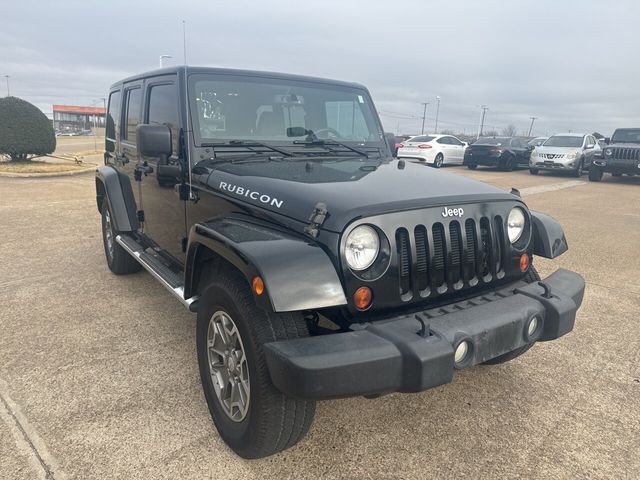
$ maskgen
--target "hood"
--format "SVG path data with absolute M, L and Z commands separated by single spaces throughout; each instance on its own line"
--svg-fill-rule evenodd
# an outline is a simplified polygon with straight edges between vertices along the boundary
M 608 147 L 615 148 L 640 148 L 640 143 L 632 142 L 611 142 L 611 143 L 602 147 L 603 148 L 610 148 Z
M 288 160 L 233 164 L 229 163 L 216 164 L 207 176 L 197 180 L 207 184 L 209 188 L 233 200 L 239 200 L 306 223 L 317 203 L 325 203 L 329 214 L 321 228 L 339 233 L 351 221 L 358 218 L 398 211 L 437 206 L 447 206 L 480 201 L 503 200 L 513 200 L 514 196 L 504 191 L 484 183 L 423 165 L 391 159 L 386 160 L 354 158 L 334 160 L 292 161 Z

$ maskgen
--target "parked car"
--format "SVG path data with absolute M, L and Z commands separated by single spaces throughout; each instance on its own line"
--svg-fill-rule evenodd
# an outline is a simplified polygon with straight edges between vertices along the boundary
M 535 147 L 542 145 L 549 137 L 538 137 L 531 139 L 528 143 L 528 145 Z
M 399 136 L 395 135 L 394 138 L 395 145 L 394 146 L 394 152 L 392 156 L 397 157 L 398 150 L 402 147 L 402 143 L 406 141 L 412 137 L 411 135 L 403 135 Z
M 530 154 L 533 148 L 518 137 L 482 137 L 467 148 L 464 157 L 464 163 L 470 169 L 475 169 L 478 165 L 498 167 L 503 170 L 510 171 L 519 166 L 528 166 Z
M 468 144 L 451 135 L 443 135 L 433 134 L 431 135 L 422 135 L 413 137 L 403 143 L 399 149 L 397 154 L 397 158 L 417 159 L 438 168 L 445 164 L 462 164 L 465 150 Z
M 599 144 L 593 136 L 589 134 L 575 133 L 562 133 L 553 135 L 540 146 L 535 148 L 531 153 L 529 165 L 529 170 L 531 174 L 536 175 L 541 170 L 570 172 L 574 176 L 579 177 L 583 174 L 584 170 L 589 168 L 595 154 L 601 151 Z
M 610 140 L 605 139 L 606 146 L 601 150 L 594 153 L 593 163 L 589 172 L 589 181 L 600 181 L 604 173 L 609 173 L 614 176 L 629 175 L 640 175 L 640 128 L 621 128 L 616 130 Z
M 520 195 L 459 175 L 392 159 L 393 135 L 386 137 L 368 89 L 359 84 L 285 74 L 196 67 L 174 67 L 135 75 L 113 84 L 108 98 L 104 164 L 96 170 L 95 186 L 106 264 L 114 274 L 124 275 L 144 269 L 196 316 L 194 341 L 204 396 L 219 434 L 235 452 L 246 458 L 265 457 L 295 445 L 310 430 L 317 400 L 357 396 L 375 397 L 389 392 L 418 392 L 451 382 L 456 371 L 475 365 L 505 363 L 527 352 L 534 344 L 559 338 L 572 331 L 586 286 L 581 275 L 562 268 L 541 280 L 534 266 L 536 256 L 554 259 L 569 249 L 562 226 L 550 216 L 530 210 Z M 138 275 L 127 282 L 141 295 L 159 293 Z M 518 367 L 542 370 L 550 359 L 542 353 Z M 109 308 L 121 300 L 106 288 L 95 294 L 111 300 L 97 304 Z M 134 322 L 153 322 L 153 296 L 142 299 L 152 310 Z

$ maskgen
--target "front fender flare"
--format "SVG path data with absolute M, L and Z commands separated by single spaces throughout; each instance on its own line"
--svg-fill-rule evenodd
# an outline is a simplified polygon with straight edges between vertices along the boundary
M 254 276 L 260 276 L 265 284 L 268 301 L 262 296 L 254 295 L 259 306 L 263 308 L 270 308 L 275 312 L 298 311 L 343 305 L 347 303 L 341 281 L 330 259 L 320 246 L 304 238 L 296 236 L 242 219 L 232 218 L 218 218 L 207 222 L 194 225 L 190 231 L 185 270 L 185 299 L 196 294 L 199 280 L 199 269 L 203 258 L 211 252 L 221 257 L 238 269 L 250 283 Z
M 559 256 L 568 250 L 568 244 L 562 226 L 552 217 L 539 212 L 531 211 L 533 249 L 533 254 L 547 258 L 553 259 Z

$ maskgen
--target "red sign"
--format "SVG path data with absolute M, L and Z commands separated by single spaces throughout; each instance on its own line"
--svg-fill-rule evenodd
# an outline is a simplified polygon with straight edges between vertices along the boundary
M 61 112 L 79 114 L 90 114 L 105 115 L 105 109 L 101 107 L 72 106 L 70 105 L 53 105 L 53 112 Z

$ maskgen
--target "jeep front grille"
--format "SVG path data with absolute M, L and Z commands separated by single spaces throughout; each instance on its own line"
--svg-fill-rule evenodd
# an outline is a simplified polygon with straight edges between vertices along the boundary
M 612 153 L 611 158 L 626 160 L 640 160 L 640 149 L 636 148 L 612 148 Z
M 415 298 L 427 298 L 475 286 L 481 283 L 488 283 L 504 277 L 503 256 L 506 252 L 506 243 L 501 216 L 491 218 L 483 217 L 479 219 L 455 220 L 436 222 L 431 227 L 419 224 L 413 227 L 397 229 L 395 234 L 400 298 L 405 301 Z

